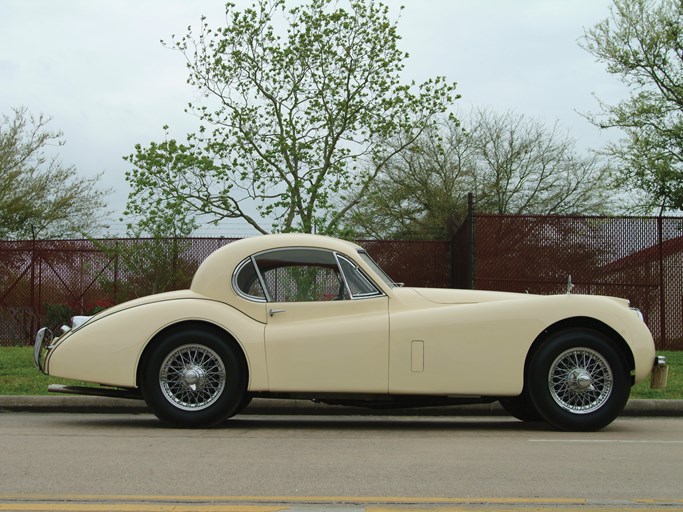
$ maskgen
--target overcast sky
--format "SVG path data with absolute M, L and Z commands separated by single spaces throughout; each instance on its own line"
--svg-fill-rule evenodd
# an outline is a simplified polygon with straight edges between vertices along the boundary
M 67 144 L 59 150 L 64 165 L 75 165 L 81 174 L 91 176 L 103 171 L 102 187 L 115 189 L 108 199 L 115 213 L 112 228 L 123 234 L 123 225 L 118 221 L 129 191 L 124 177 L 128 165 L 121 158 L 133 152 L 134 146 L 163 138 L 163 125 L 170 124 L 172 136 L 181 138 L 195 127 L 194 119 L 182 110 L 197 94 L 187 85 L 184 56 L 161 45 L 160 39 L 169 40 L 172 34 L 184 35 L 188 25 L 197 26 L 203 14 L 214 27 L 225 21 L 223 0 L 0 0 L 0 113 L 9 114 L 12 107 L 24 106 L 33 114 L 43 113 L 53 118 L 49 128 L 63 131 Z M 501 113 L 509 110 L 553 124 L 557 122 L 571 133 L 580 148 L 599 147 L 618 134 L 603 133 L 593 127 L 579 114 L 599 109 L 593 94 L 610 103 L 624 97 L 625 88 L 576 43 L 585 30 L 609 15 L 609 0 L 384 0 L 396 15 L 404 4 L 399 24 L 403 49 L 411 54 L 405 70 L 405 80 L 422 81 L 438 74 L 458 83 L 459 100 L 455 111 L 464 114 L 474 107 L 486 107 Z M 197 234 L 215 236 L 245 235 L 251 233 L 238 223 L 222 228 L 202 228 Z M 232 0 L 239 5 L 249 5 L 252 1 Z

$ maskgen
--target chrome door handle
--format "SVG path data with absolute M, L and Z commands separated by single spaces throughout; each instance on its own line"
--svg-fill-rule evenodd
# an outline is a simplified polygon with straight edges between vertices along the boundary
M 270 309 L 269 312 L 269 316 L 271 316 L 271 317 L 278 313 L 281 313 L 287 311 L 284 309 Z

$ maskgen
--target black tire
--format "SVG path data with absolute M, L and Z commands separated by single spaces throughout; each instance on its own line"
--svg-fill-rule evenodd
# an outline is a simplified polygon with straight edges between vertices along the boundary
M 595 431 L 603 428 L 616 419 L 626 405 L 630 392 L 629 370 L 621 353 L 611 340 L 599 332 L 588 329 L 571 329 L 557 333 L 546 340 L 533 356 L 529 370 L 529 394 L 536 409 L 546 422 L 561 430 L 572 431 Z
M 234 413 L 236 416 L 236 414 L 240 414 L 245 408 L 249 406 L 253 399 L 253 395 L 249 393 L 245 393 L 237 408 Z
M 512 416 L 524 422 L 540 422 L 545 421 L 535 407 L 525 387 L 522 394 L 516 397 L 511 397 L 501 398 L 499 402 L 503 409 Z
M 155 343 L 144 360 L 141 375 L 141 391 L 148 406 L 162 422 L 179 427 L 210 427 L 218 424 L 235 414 L 242 403 L 246 392 L 246 371 L 242 356 L 229 341 L 209 330 L 193 327 L 171 333 Z

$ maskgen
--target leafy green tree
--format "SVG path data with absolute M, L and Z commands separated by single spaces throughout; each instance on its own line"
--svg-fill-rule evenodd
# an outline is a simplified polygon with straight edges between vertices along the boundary
M 96 246 L 110 257 L 111 263 L 117 270 L 117 281 L 105 276 L 100 279 L 100 286 L 118 303 L 138 297 L 174 290 L 189 288 L 193 276 L 199 264 L 196 257 L 192 255 L 192 244 L 190 239 L 153 237 L 149 238 L 124 239 L 95 241 Z
M 538 121 L 510 112 L 501 115 L 485 110 L 475 110 L 463 126 L 455 120 L 443 120 L 440 125 L 425 132 L 409 149 L 394 157 L 380 173 L 365 196 L 365 201 L 355 208 L 351 221 L 361 236 L 374 237 L 447 238 L 453 235 L 466 215 L 468 191 L 475 194 L 477 212 L 505 214 L 584 214 L 609 212 L 613 204 L 610 168 L 593 156 L 581 156 L 576 150 L 574 140 L 556 125 L 550 128 Z
M 117 282 L 105 279 L 101 280 L 102 286 L 119 302 L 141 296 L 189 287 L 192 277 L 198 266 L 197 258 L 192 253 L 192 241 L 188 239 L 197 226 L 194 219 L 185 215 L 184 209 L 174 202 L 161 202 L 151 194 L 148 201 L 130 204 L 124 213 L 128 219 L 126 233 L 129 240 L 115 240 L 93 241 L 97 247 L 110 257 L 117 270 Z M 177 170 L 177 175 L 182 176 L 184 167 L 191 164 L 192 157 L 179 152 L 181 148 L 172 140 L 151 146 L 146 164 L 164 168 L 173 168 Z
M 190 28 L 185 36 L 173 38 L 171 46 L 184 54 L 189 72 L 188 82 L 201 93 L 201 102 L 188 107 L 200 119 L 201 127 L 182 144 L 174 140 L 137 147 L 128 160 L 134 168 L 126 176 L 132 188 L 127 208 L 131 209 L 159 204 L 160 210 L 184 212 L 190 220 L 202 216 L 215 223 L 225 219 L 242 218 L 258 232 L 282 231 L 337 233 L 340 222 L 390 160 L 411 145 L 432 122 L 435 115 L 445 111 L 455 99 L 454 86 L 440 76 L 418 85 L 400 80 L 407 54 L 398 48 L 397 22 L 390 19 L 387 6 L 372 0 L 350 0 L 342 6 L 334 0 L 312 0 L 287 10 L 284 0 L 261 0 L 243 11 L 228 3 L 226 9 L 227 26 L 211 29 L 204 19 L 197 35 Z
M 191 147 L 180 144 L 167 138 L 163 142 L 150 144 L 145 150 L 145 158 L 137 158 L 132 155 L 125 159 L 136 162 L 136 169 L 126 173 L 127 181 L 134 181 L 136 200 L 129 200 L 124 214 L 127 219 L 127 235 L 133 238 L 147 237 L 158 238 L 186 238 L 198 227 L 196 220 L 187 210 L 185 205 L 188 201 L 199 200 L 196 196 L 189 197 L 189 187 L 185 179 L 197 176 L 198 180 L 194 185 L 208 194 L 210 189 L 203 178 L 209 174 L 213 164 L 210 159 L 196 155 Z M 155 176 L 159 179 L 164 179 L 164 191 L 163 195 L 143 177 Z M 138 154 L 143 151 L 140 145 L 135 145 Z
M 601 101 L 601 114 L 588 117 L 601 128 L 621 128 L 625 135 L 620 141 L 609 145 L 606 151 L 623 171 L 622 182 L 644 191 L 649 197 L 648 207 L 659 207 L 660 211 L 683 209 L 683 3 L 679 0 L 614 0 L 608 18 L 585 31 L 581 46 L 606 65 L 608 72 L 618 76 L 631 90 L 631 97 L 612 105 Z
M 103 227 L 103 212 L 106 192 L 99 190 L 95 187 L 100 176 L 86 179 L 78 175 L 74 166 L 64 167 L 56 156 L 48 156 L 46 149 L 51 146 L 60 146 L 65 143 L 61 132 L 48 130 L 47 125 L 51 119 L 42 115 L 35 117 L 28 114 L 26 108 L 16 108 L 10 116 L 3 114 L 0 123 L 0 207 L 0 238 L 60 238 L 87 235 Z

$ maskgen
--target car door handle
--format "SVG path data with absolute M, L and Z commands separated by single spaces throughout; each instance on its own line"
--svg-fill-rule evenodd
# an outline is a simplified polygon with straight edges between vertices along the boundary
M 278 313 L 281 313 L 287 311 L 284 309 L 270 309 L 269 312 L 269 314 L 271 317 Z

